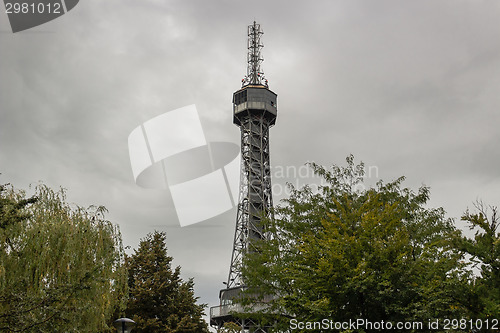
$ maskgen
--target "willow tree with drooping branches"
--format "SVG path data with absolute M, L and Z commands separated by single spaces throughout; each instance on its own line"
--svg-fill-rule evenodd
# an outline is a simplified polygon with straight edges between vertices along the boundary
M 25 192 L 15 190 L 10 186 L 2 185 L 0 189 L 0 332 L 112 332 L 111 326 L 114 317 L 122 312 L 126 304 L 127 287 L 124 263 L 124 254 L 120 233 L 117 227 L 105 219 L 106 208 L 99 206 L 84 208 L 67 203 L 64 189 L 55 191 L 44 185 L 37 186 L 33 197 L 27 198 Z

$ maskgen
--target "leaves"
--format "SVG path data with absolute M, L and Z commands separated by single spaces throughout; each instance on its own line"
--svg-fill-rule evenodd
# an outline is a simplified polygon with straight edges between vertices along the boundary
M 500 233 L 498 230 L 500 217 L 499 218 L 497 208 L 492 206 L 488 207 L 479 200 L 475 205 L 477 212 L 472 214 L 468 209 L 461 218 L 469 224 L 471 230 L 476 230 L 473 240 L 459 233 L 454 240 L 458 249 L 471 256 L 471 261 L 479 264 L 480 276 L 474 279 L 472 289 L 476 297 L 471 303 L 474 306 L 475 314 L 488 318 L 500 318 Z
M 290 197 L 275 209 L 275 219 L 267 221 L 267 227 L 273 235 L 272 240 L 259 244 L 259 252 L 246 255 L 244 262 L 244 275 L 246 279 L 248 303 L 252 302 L 251 294 L 271 294 L 277 296 L 270 306 L 271 311 L 290 314 L 303 321 L 320 321 L 325 318 L 341 321 L 361 319 L 376 321 L 384 320 L 399 321 L 427 321 L 432 318 L 457 317 L 467 315 L 466 304 L 455 295 L 457 289 L 468 290 L 467 276 L 455 273 L 462 268 L 461 255 L 451 246 L 456 231 L 451 220 L 446 218 L 443 208 L 433 209 L 425 207 L 429 197 L 429 188 L 424 186 L 415 192 L 402 186 L 404 176 L 390 183 L 379 182 L 375 187 L 367 188 L 363 183 L 363 163 L 355 165 L 352 155 L 347 158 L 347 167 L 334 166 L 330 169 L 311 163 L 314 173 L 322 177 L 324 185 L 314 194 L 310 187 L 299 189 L 292 188 Z
M 128 277 L 130 296 L 126 314 L 137 323 L 136 332 L 150 332 L 189 333 L 208 332 L 207 325 L 202 319 L 203 311 L 206 306 L 196 304 L 197 299 L 194 295 L 194 280 L 183 281 L 180 276 L 180 267 L 172 268 L 172 257 L 168 256 L 165 241 L 166 237 L 165 233 L 156 232 L 147 235 L 140 243 L 139 247 L 131 256 L 127 257 Z
M 119 230 L 104 218 L 102 207 L 91 207 L 87 209 L 80 207 L 72 207 L 66 203 L 65 190 L 56 192 L 44 185 L 36 187 L 36 194 L 34 198 L 25 199 L 25 193 L 2 187 L 0 220 L 2 227 L 0 233 L 0 329 L 6 331 L 69 332 L 81 329 L 104 332 L 110 330 L 109 324 L 114 313 L 123 309 L 126 292 L 125 276 L 123 266 L 124 257 Z

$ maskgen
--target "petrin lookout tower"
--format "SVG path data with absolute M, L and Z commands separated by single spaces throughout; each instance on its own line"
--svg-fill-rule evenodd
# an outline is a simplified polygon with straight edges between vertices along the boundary
M 243 307 L 234 300 L 239 297 L 241 290 L 245 288 L 245 280 L 241 270 L 242 260 L 246 252 L 251 252 L 256 241 L 265 240 L 268 236 L 261 223 L 262 218 L 271 214 L 272 202 L 269 144 L 269 128 L 275 124 L 277 113 L 277 95 L 268 88 L 268 83 L 261 68 L 262 58 L 262 48 L 261 37 L 263 33 L 259 24 L 254 21 L 252 25 L 248 26 L 248 39 L 247 74 L 242 81 L 242 88 L 233 94 L 233 121 L 241 130 L 241 168 L 239 200 L 237 210 L 236 225 L 232 255 L 226 288 L 221 290 L 219 295 L 220 305 L 210 309 L 210 324 L 218 328 L 223 326 L 225 322 L 233 322 L 241 326 L 242 331 L 258 331 L 265 332 L 265 329 L 259 329 L 257 324 L 250 319 L 237 319 L 232 313 L 243 313 Z

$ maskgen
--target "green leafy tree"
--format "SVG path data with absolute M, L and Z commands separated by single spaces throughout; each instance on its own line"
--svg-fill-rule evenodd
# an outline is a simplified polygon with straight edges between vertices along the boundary
M 126 293 L 126 272 L 123 266 L 124 254 L 121 244 L 121 237 L 117 228 L 104 218 L 105 209 L 101 207 L 91 207 L 87 209 L 71 206 L 67 203 L 64 190 L 56 192 L 44 185 L 36 187 L 36 195 L 32 198 L 26 198 L 25 193 L 6 186 L 0 187 L 0 331 L 4 332 L 112 332 L 110 326 L 114 314 L 124 309 Z
M 240 333 L 241 331 L 241 326 L 233 322 L 226 322 L 220 330 L 218 330 L 218 333 Z
M 172 268 L 172 257 L 168 256 L 165 241 L 165 233 L 155 231 L 154 233 L 148 234 L 146 238 L 142 239 L 137 250 L 131 256 L 127 257 L 128 279 L 130 294 L 127 309 L 127 316 L 137 323 L 135 330 L 139 333 L 183 333 L 208 332 L 207 324 L 202 318 L 206 305 L 200 305 L 196 304 L 197 299 L 194 295 L 194 280 L 183 281 L 180 276 L 180 267 Z
M 467 222 L 471 230 L 477 230 L 473 238 L 469 238 L 461 234 L 456 240 L 456 244 L 458 249 L 469 255 L 472 262 L 479 270 L 480 275 L 475 277 L 471 287 L 474 291 L 473 296 L 469 297 L 469 302 L 471 310 L 476 317 L 487 319 L 500 318 L 500 231 L 498 230 L 500 222 L 497 208 L 492 206 L 488 207 L 483 203 L 479 201 L 474 204 L 477 212 L 473 213 L 467 210 L 462 217 L 462 220 Z
M 460 318 L 467 315 L 467 310 L 458 294 L 468 292 L 468 274 L 464 273 L 460 254 L 454 250 L 451 240 L 457 233 L 451 220 L 445 218 L 443 208 L 433 209 L 425 207 L 429 197 L 429 189 L 423 186 L 416 192 L 402 186 L 404 178 L 385 184 L 380 181 L 375 187 L 367 188 L 363 185 L 364 164 L 355 165 L 353 155 L 347 158 L 347 167 L 334 166 L 329 170 L 314 163 L 310 165 L 315 173 L 322 178 L 324 184 L 315 191 L 307 186 L 301 189 L 291 188 L 291 196 L 275 210 L 275 219 L 267 221 L 266 228 L 272 236 L 271 240 L 260 244 L 257 250 L 245 257 L 243 270 L 247 286 L 245 304 L 255 303 L 255 295 L 275 295 L 265 312 L 284 314 L 281 329 L 289 327 L 289 316 L 302 321 L 320 321 L 325 318 L 340 322 L 361 319 L 373 322 L 422 322 L 425 327 L 413 331 L 424 332 L 428 321 L 437 318 Z

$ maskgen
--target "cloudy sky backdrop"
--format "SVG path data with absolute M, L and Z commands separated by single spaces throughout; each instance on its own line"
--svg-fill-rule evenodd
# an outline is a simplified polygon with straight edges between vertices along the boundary
M 200 302 L 217 305 L 219 291 L 228 274 L 236 213 L 234 209 L 207 221 L 181 229 L 168 191 L 144 189 L 134 183 L 128 152 L 127 139 L 133 129 L 157 115 L 191 104 L 196 104 L 207 140 L 239 143 L 239 130 L 232 122 L 232 93 L 237 90 L 246 71 L 246 27 L 257 19 L 264 31 L 263 68 L 272 90 L 278 94 L 279 106 L 276 126 L 271 129 L 271 160 L 275 170 L 273 181 L 277 203 L 287 180 L 300 185 L 315 180 L 304 172 L 296 177 L 293 172 L 309 160 L 325 165 L 342 164 L 350 152 L 367 165 L 369 183 L 407 176 L 406 186 L 416 189 L 423 184 L 431 186 L 431 206 L 443 206 L 450 217 L 458 218 L 477 198 L 494 205 L 500 204 L 500 130 L 500 2 L 495 0 L 272 1 L 84 0 L 67 14 L 46 24 L 24 32 L 12 34 L 5 12 L 0 13 L 0 181 L 24 189 L 41 181 L 55 188 L 61 186 L 68 189 L 68 200 L 80 205 L 101 204 L 109 209 L 108 219 L 120 226 L 125 245 L 135 248 L 140 239 L 155 229 L 166 231 L 169 251 L 185 277 L 194 277 Z

